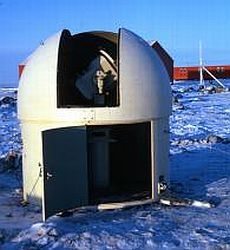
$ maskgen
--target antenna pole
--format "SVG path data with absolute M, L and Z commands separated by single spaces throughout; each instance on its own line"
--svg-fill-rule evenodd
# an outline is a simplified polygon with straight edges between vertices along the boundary
M 200 68 L 199 66 L 200 78 L 200 85 L 202 86 L 204 81 L 203 80 L 203 67 L 202 52 L 202 43 L 203 42 L 199 41 L 199 60 Z
M 222 88 L 226 88 L 224 84 L 219 81 L 204 65 L 203 66 L 202 50 L 202 43 L 203 42 L 199 41 L 199 61 L 200 67 L 199 65 L 200 77 L 200 85 L 204 85 L 203 71 L 204 71 L 212 77 Z

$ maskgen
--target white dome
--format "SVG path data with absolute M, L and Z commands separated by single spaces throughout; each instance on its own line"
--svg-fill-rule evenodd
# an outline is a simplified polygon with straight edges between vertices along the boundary
M 20 80 L 18 98 L 18 108 L 19 118 L 23 120 L 55 122 L 63 122 L 76 121 L 76 124 L 103 124 L 133 122 L 149 119 L 154 119 L 170 115 L 171 111 L 171 91 L 169 78 L 165 68 L 161 60 L 155 51 L 142 39 L 133 33 L 127 30 L 122 28 L 117 35 L 117 54 L 119 94 L 119 104 L 112 107 L 58 107 L 58 95 L 63 93 L 58 93 L 57 82 L 58 66 L 60 62 L 60 48 L 63 42 L 63 37 L 67 32 L 70 38 L 71 36 L 69 32 L 65 30 L 54 35 L 45 41 L 32 55 L 26 65 Z

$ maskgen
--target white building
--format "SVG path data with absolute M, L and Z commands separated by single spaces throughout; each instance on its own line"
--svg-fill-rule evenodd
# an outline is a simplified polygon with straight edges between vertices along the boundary
M 160 182 L 169 182 L 168 158 L 169 150 L 169 124 L 168 119 L 171 112 L 171 97 L 170 80 L 164 65 L 157 53 L 143 40 L 132 32 L 121 28 L 118 33 L 104 32 L 88 32 L 71 35 L 68 30 L 64 30 L 46 40 L 30 57 L 24 69 L 19 83 L 18 104 L 18 111 L 21 122 L 23 145 L 24 149 L 23 158 L 23 176 L 24 198 L 28 202 L 42 206 L 44 219 L 57 212 L 79 206 L 98 204 L 102 202 L 125 201 L 133 199 L 133 195 L 139 193 L 138 199 L 158 199 Z

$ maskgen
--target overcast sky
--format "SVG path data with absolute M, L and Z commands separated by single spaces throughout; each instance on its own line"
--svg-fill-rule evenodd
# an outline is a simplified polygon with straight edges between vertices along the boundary
M 129 0 L 0 0 L 0 70 L 0 86 L 7 85 L 17 85 L 18 77 L 17 66 L 19 62 L 24 60 L 41 42 L 53 34 L 65 28 L 69 29 L 72 34 L 85 31 L 98 30 L 117 31 L 119 27 L 124 27 L 129 29 L 140 35 L 146 40 L 158 40 L 174 59 L 176 65 L 193 65 L 198 64 L 198 52 L 199 40 L 202 41 L 203 47 L 204 61 L 208 64 L 230 64 L 230 0 Z

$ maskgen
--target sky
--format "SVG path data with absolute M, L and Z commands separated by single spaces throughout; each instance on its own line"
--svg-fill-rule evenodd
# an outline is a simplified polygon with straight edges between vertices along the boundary
M 7 86 L 5 85 L 17 86 L 18 82 L 18 64 L 34 51 L 39 45 L 43 41 L 55 33 L 63 29 L 69 29 L 72 34 L 80 32 L 96 30 L 101 30 L 117 32 L 120 27 L 129 29 L 148 41 L 156 40 L 160 42 L 163 46 L 173 58 L 175 65 L 197 65 L 199 61 L 199 41 L 202 41 L 203 55 L 203 59 L 206 64 L 230 64 L 230 0 L 129 0 L 15 0 L 0 0 L 0 86 Z

